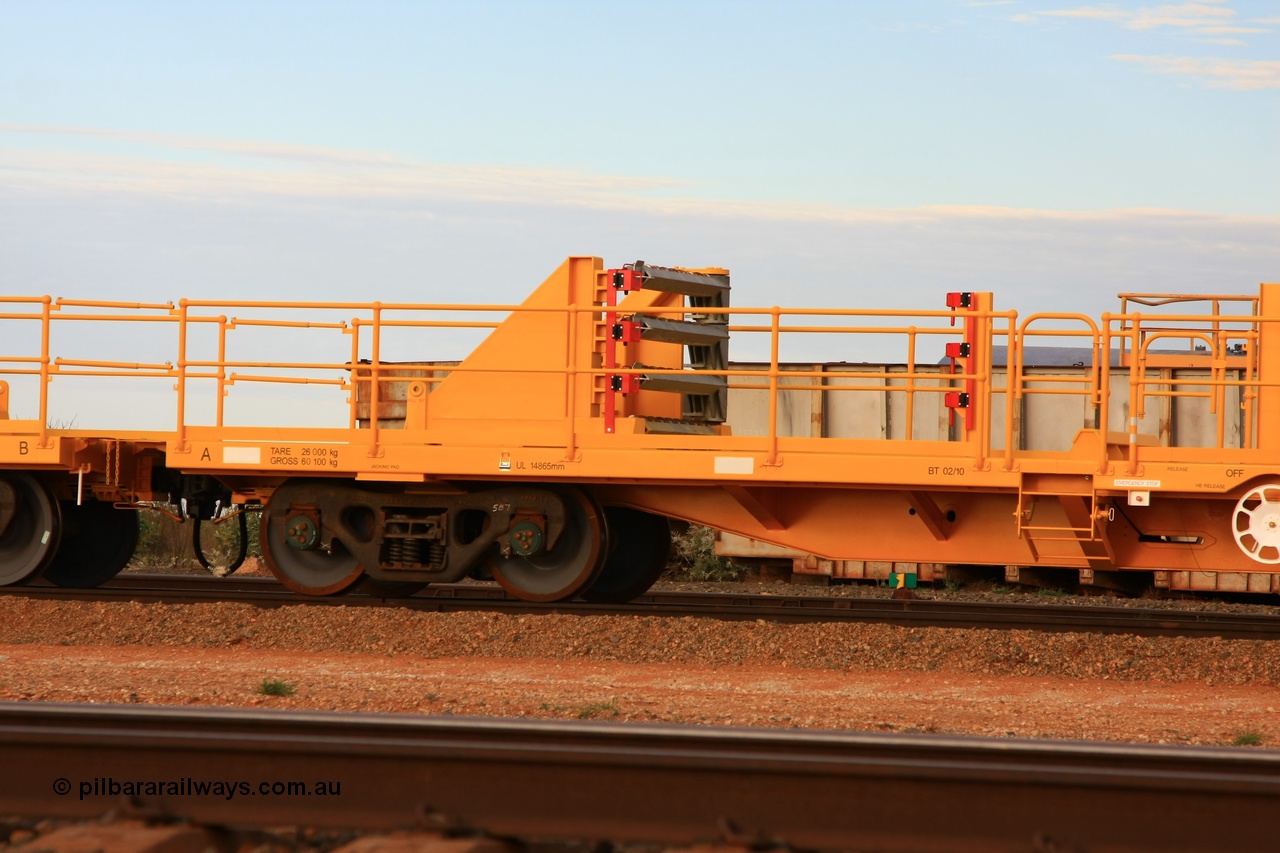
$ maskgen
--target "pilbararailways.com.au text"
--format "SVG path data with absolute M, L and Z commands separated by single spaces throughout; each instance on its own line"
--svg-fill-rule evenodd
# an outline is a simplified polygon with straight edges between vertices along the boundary
M 142 780 L 134 779 L 118 780 L 108 775 L 78 782 L 78 793 L 81 800 L 92 797 L 143 796 L 211 796 L 231 800 L 236 797 L 267 796 L 307 797 L 312 796 L 341 796 L 341 781 L 321 780 L 313 782 L 293 781 L 266 781 L 254 782 L 239 780 L 206 780 L 184 777 L 174 780 Z M 71 782 L 63 777 L 54 781 L 54 791 L 60 795 L 70 794 L 72 788 Z

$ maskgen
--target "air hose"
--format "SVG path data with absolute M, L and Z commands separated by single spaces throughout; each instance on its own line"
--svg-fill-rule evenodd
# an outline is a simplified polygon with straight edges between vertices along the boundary
M 239 541 L 238 553 L 234 561 L 223 571 L 221 576 L 229 576 L 241 567 L 247 555 L 248 545 L 248 536 L 247 517 L 245 512 L 241 511 L 238 515 Z M 204 554 L 201 541 L 201 519 L 197 516 L 193 516 L 193 532 L 192 543 L 195 556 L 202 567 L 213 574 L 218 574 L 210 564 Z

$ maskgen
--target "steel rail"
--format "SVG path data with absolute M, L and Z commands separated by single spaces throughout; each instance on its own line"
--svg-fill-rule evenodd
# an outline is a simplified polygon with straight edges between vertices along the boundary
M 495 585 L 461 584 L 432 586 L 408 598 L 386 598 L 374 592 L 359 591 L 336 597 L 305 597 L 292 593 L 273 579 L 130 573 L 121 575 L 92 590 L 72 590 L 41 584 L 0 588 L 0 594 L 55 599 L 152 601 L 170 603 L 230 601 L 266 606 L 303 605 L 393 606 L 423 611 L 448 612 L 475 610 L 521 613 L 563 613 L 584 615 L 683 616 L 796 623 L 841 621 L 889 624 L 907 627 L 943 627 L 1090 633 L 1119 633 L 1143 636 L 1214 637 L 1263 640 L 1280 640 L 1280 616 L 1202 611 L 1094 606 L 849 598 L 820 596 L 654 591 L 622 606 L 575 602 L 536 604 L 513 599 Z
M 0 703 L 0 767 L 0 811 L 27 816 L 92 817 L 117 808 L 220 825 L 290 825 L 383 830 L 427 825 L 518 838 L 773 845 L 812 850 L 944 851 L 1073 850 L 1273 851 L 1280 798 L 1280 751 L 1046 742 L 921 735 L 731 729 L 621 724 L 205 709 Z

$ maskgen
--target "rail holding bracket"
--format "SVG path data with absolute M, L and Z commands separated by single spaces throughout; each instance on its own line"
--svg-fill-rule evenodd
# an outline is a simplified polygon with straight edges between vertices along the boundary
M 781 520 L 776 510 L 776 502 L 768 492 L 743 486 L 725 484 L 721 488 L 750 514 L 766 530 L 785 530 L 788 525 Z
M 947 518 L 930 495 L 926 492 L 920 491 L 911 491 L 906 493 L 909 505 L 915 516 L 921 520 L 937 541 L 945 541 L 949 538 L 946 526 Z

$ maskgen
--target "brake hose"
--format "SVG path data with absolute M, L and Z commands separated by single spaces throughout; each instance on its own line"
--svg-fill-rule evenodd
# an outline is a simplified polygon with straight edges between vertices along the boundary
M 239 540 L 239 545 L 237 557 L 225 570 L 221 576 L 229 576 L 241 567 L 247 557 L 248 543 L 247 515 L 243 510 L 238 514 Z M 193 516 L 193 532 L 192 543 L 195 556 L 202 567 L 211 573 L 217 574 L 206 558 L 203 551 L 200 534 L 201 528 L 201 519 L 197 516 Z

